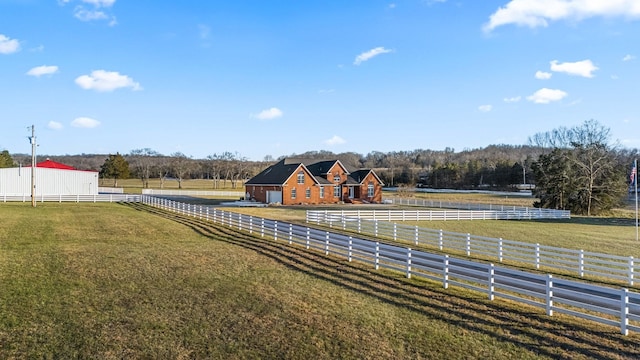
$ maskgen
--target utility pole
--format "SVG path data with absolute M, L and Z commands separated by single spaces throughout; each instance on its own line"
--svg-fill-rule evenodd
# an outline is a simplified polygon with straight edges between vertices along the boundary
M 36 207 L 35 189 L 36 187 L 35 177 L 36 157 L 36 147 L 35 126 L 33 125 L 29 128 L 31 128 L 31 135 L 29 138 L 32 148 L 32 153 L 31 176 L 31 193 L 32 207 Z

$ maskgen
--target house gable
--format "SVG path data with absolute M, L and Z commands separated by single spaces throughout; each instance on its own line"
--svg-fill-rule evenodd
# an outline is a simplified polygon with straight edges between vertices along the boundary
M 352 202 L 352 200 L 360 200 L 370 202 L 381 202 L 381 196 L 382 182 L 372 170 L 363 169 L 352 172 L 338 160 L 315 160 L 290 158 L 282 160 L 266 169 L 246 182 L 246 190 L 248 197 L 267 203 L 268 197 L 264 195 L 269 192 L 279 192 L 282 204 L 286 205 L 295 204 L 325 204 L 343 202 Z M 373 190 L 368 188 L 372 186 Z

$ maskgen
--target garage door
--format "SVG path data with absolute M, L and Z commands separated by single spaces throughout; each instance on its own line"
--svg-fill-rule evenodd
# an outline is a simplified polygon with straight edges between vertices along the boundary
M 267 191 L 267 203 L 282 203 L 282 192 L 280 191 Z

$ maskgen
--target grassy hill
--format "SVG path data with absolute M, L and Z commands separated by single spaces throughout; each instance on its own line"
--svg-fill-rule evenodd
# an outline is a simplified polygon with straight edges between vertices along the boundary
M 0 328 L 0 358 L 210 358 L 229 359 L 262 358 L 319 359 L 471 359 L 482 358 L 505 359 L 620 359 L 640 357 L 640 335 L 621 336 L 617 329 L 562 316 L 547 317 L 540 310 L 500 300 L 488 302 L 485 295 L 454 289 L 443 290 L 440 284 L 406 279 L 400 273 L 382 272 L 243 233 L 138 205 L 45 203 L 34 208 L 22 203 L 0 204 Z

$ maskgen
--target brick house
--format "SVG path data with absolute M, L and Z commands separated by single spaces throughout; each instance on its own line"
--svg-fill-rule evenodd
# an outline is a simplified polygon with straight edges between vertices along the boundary
M 362 169 L 350 171 L 338 160 L 316 160 L 290 158 L 282 160 L 266 169 L 246 182 L 245 185 L 247 198 L 264 203 L 280 203 L 284 205 L 303 204 L 327 204 L 343 202 L 356 203 L 380 203 L 382 199 L 382 189 L 383 183 L 373 170 L 367 169 Z

